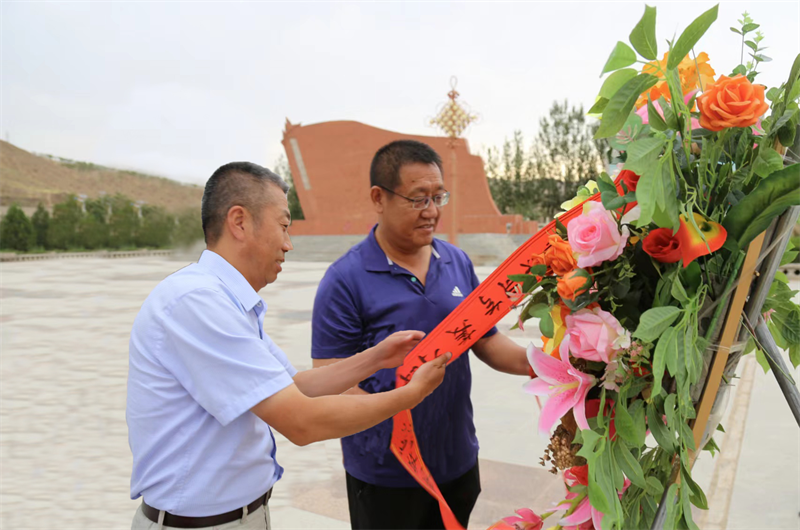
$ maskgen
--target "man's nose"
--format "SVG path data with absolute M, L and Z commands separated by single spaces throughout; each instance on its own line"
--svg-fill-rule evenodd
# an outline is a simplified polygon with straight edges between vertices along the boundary
M 426 218 L 430 218 L 438 216 L 438 208 L 435 204 L 432 198 L 429 203 L 427 208 L 421 210 L 421 214 Z
M 293 250 L 293 247 L 290 236 L 287 235 L 287 236 L 284 242 L 283 249 L 286 252 Z

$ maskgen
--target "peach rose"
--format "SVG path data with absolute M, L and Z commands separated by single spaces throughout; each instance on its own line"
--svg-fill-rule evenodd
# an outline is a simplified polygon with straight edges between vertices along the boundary
M 549 268 L 558 276 L 562 276 L 573 270 L 578 265 L 573 253 L 571 246 L 558 235 L 550 235 L 548 239 L 550 246 L 544 251 L 544 257 Z
M 764 85 L 754 85 L 745 76 L 739 75 L 730 78 L 722 74 L 715 84 L 709 86 L 697 100 L 700 112 L 700 125 L 707 130 L 719 131 L 725 128 L 740 127 L 746 127 L 756 124 L 761 116 L 768 110 L 769 106 L 765 101 Z

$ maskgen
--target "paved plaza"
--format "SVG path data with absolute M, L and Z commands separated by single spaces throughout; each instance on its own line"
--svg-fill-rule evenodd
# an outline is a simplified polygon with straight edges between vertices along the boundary
M 157 282 L 186 264 L 176 260 L 143 257 L 128 259 L 59 259 L 1 264 L 0 323 L 0 529 L 126 529 L 139 502 L 129 499 L 131 456 L 128 446 L 125 410 L 129 331 L 140 306 Z M 727 434 L 715 437 L 724 452 L 713 459 L 705 452 L 695 470 L 712 506 L 710 512 L 695 515 L 701 528 L 760 529 L 800 529 L 800 432 L 771 374 L 765 375 L 750 356 L 741 363 L 724 424 Z M 538 407 L 535 398 L 520 391 L 525 379 L 499 374 L 472 358 L 474 381 L 472 396 L 479 439 L 483 490 L 469 528 L 478 530 L 524 506 L 542 512 L 563 495 L 562 482 L 537 464 L 548 442 L 537 435 Z M 298 448 L 276 433 L 279 462 L 287 469 L 269 504 L 275 529 L 349 529 L 340 446 L 336 440 Z M 278 281 L 260 292 L 269 307 L 264 327 L 299 371 L 310 367 L 310 319 L 315 290 L 329 263 L 292 262 L 291 254 Z M 532 321 L 525 331 L 508 331 L 516 318 L 509 314 L 498 327 L 522 345 L 534 340 L 536 327 Z M 481 280 L 492 272 L 492 267 L 478 267 Z

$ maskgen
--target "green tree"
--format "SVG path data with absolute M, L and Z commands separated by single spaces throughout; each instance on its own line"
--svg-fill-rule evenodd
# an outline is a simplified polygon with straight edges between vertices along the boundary
M 530 219 L 547 221 L 560 210 L 560 205 L 574 196 L 578 187 L 591 179 L 597 179 L 603 164 L 599 146 L 592 140 L 592 126 L 586 122 L 582 107 L 569 107 L 568 102 L 554 102 L 548 116 L 540 119 L 538 135 L 527 150 L 522 133 L 516 130 L 512 140 L 505 140 L 502 150 L 490 147 L 486 154 L 485 168 L 493 198 L 502 214 L 520 214 Z
M 597 180 L 603 169 L 602 158 L 592 137 L 592 127 L 587 123 L 583 106 L 571 107 L 565 99 L 563 103 L 554 102 L 548 116 L 539 121 L 540 128 L 534 145 L 533 152 L 539 179 L 544 181 L 540 187 L 540 211 L 548 219 L 560 210 L 561 203 L 574 197 L 578 188 L 588 180 Z
M 6 214 L 0 222 L 0 247 L 3 248 L 26 252 L 34 245 L 35 239 L 34 228 L 32 222 L 16 203 L 10 206 Z
M 111 248 L 127 248 L 134 247 L 136 242 L 136 237 L 140 224 L 139 213 L 133 202 L 127 197 L 118 193 L 111 200 L 111 211 L 108 224 L 109 232 L 109 238 L 108 243 Z
M 176 226 L 174 217 L 166 212 L 166 210 L 162 207 L 146 205 L 142 207 L 142 222 L 136 238 L 136 245 L 140 247 L 163 248 L 170 246 Z
M 87 199 L 84 204 L 86 214 L 81 221 L 79 230 L 81 245 L 87 249 L 99 249 L 108 247 L 109 243 L 109 226 L 108 222 L 111 205 L 111 199 L 106 196 L 95 199 Z
M 173 233 L 173 244 L 180 247 L 188 247 L 199 241 L 203 241 L 204 235 L 202 228 L 201 214 L 200 209 L 187 209 L 181 212 L 177 217 Z
M 82 248 L 79 228 L 84 215 L 82 207 L 76 196 L 70 195 L 66 200 L 55 205 L 53 209 L 53 213 L 48 230 L 48 242 L 50 248 L 61 249 L 65 250 L 69 249 Z
M 50 223 L 50 213 L 40 201 L 31 219 L 34 231 L 35 243 L 35 247 L 48 248 L 47 236 Z
M 283 178 L 289 186 L 289 190 L 287 194 L 287 199 L 292 220 L 300 220 L 304 219 L 303 211 L 299 201 L 288 161 L 285 155 L 281 155 L 275 163 L 274 168 L 274 172 Z

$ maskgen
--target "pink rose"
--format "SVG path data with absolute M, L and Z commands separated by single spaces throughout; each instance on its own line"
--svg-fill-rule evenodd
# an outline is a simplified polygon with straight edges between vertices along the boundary
M 581 358 L 593 361 L 611 362 L 617 352 L 630 346 L 630 336 L 612 314 L 597 307 L 593 309 L 583 309 L 572 315 L 566 316 L 566 331 L 560 349 L 561 356 L 571 353 L 573 357 Z
M 606 210 L 600 202 L 586 202 L 584 206 L 583 213 L 569 222 L 567 228 L 569 244 L 578 257 L 577 266 L 582 268 L 595 266 L 605 261 L 616 259 L 624 250 L 629 234 L 628 228 L 623 226 L 621 234 L 612 213 Z

